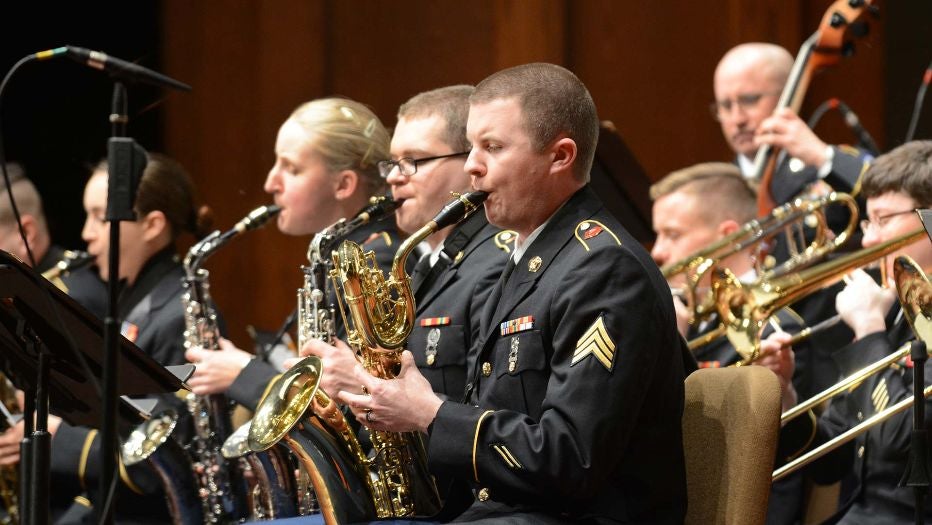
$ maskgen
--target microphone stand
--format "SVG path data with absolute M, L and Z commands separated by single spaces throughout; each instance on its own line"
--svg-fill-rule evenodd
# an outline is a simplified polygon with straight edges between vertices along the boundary
M 913 363 L 913 427 L 908 462 L 900 486 L 906 486 L 913 487 L 915 502 L 915 524 L 920 525 L 925 524 L 925 510 L 926 498 L 932 479 L 932 467 L 929 462 L 928 447 L 928 432 L 925 427 L 925 397 L 923 393 L 925 382 L 924 366 L 928 358 L 926 344 L 921 340 L 917 340 L 912 343 L 910 350 L 910 356 Z
M 117 415 L 118 397 L 118 347 L 120 328 L 118 308 L 120 248 L 120 222 L 137 220 L 133 208 L 138 182 L 146 165 L 145 151 L 130 138 L 126 138 L 127 112 L 127 98 L 126 89 L 122 82 L 115 80 L 110 118 L 111 126 L 111 137 L 108 142 L 108 193 L 106 218 L 109 222 L 110 231 L 108 259 L 108 308 L 104 322 L 103 419 L 100 432 L 101 440 L 100 460 L 101 464 L 100 495 L 105 503 L 98 510 L 99 524 L 113 524 L 113 497 L 117 475 L 118 455 Z

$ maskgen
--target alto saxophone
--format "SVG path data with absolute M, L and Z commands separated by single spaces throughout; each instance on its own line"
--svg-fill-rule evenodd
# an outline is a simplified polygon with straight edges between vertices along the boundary
M 179 444 L 171 437 L 179 417 L 170 410 L 144 423 L 134 431 L 122 448 L 123 463 L 128 466 L 148 459 L 163 480 L 173 518 L 176 523 L 226 523 L 245 518 L 247 513 L 241 477 L 235 463 L 227 461 L 221 454 L 222 443 L 232 434 L 229 400 L 222 394 L 199 396 L 189 393 L 185 400 L 193 421 L 194 433 L 189 444 L 184 444 L 187 453 L 183 458 L 178 454 Z M 241 233 L 260 227 L 280 212 L 279 206 L 261 206 L 251 212 L 231 229 L 223 233 L 215 231 L 191 247 L 183 262 L 185 271 L 183 300 L 185 321 L 184 349 L 196 347 L 212 350 L 219 349 L 219 329 L 215 310 L 209 292 L 209 272 L 201 267 L 206 259 Z M 193 471 L 195 488 L 189 488 L 187 482 Z M 197 499 L 198 508 L 191 508 L 192 497 Z
M 42 273 L 42 277 L 50 281 L 58 288 L 68 294 L 68 288 L 62 279 L 71 273 L 88 265 L 94 261 L 94 257 L 87 252 L 75 250 L 67 250 L 62 254 L 62 258 L 56 265 Z
M 6 515 L 0 519 L 0 524 L 18 525 L 20 523 L 18 498 L 19 490 L 19 465 L 14 465 L 0 467 L 0 497 L 6 510 Z M 5 422 L 4 426 L 11 427 L 17 423 L 15 416 L 21 412 L 18 401 L 15 396 L 15 389 L 3 374 L 0 374 L 0 400 Z
M 270 393 L 257 409 L 249 435 L 249 447 L 254 450 L 263 450 L 284 439 L 312 477 L 325 522 L 331 524 L 384 518 L 434 515 L 440 510 L 441 502 L 434 482 L 427 469 L 425 446 L 418 432 L 396 433 L 376 431 L 370 434 L 375 453 L 370 457 L 363 450 L 339 407 L 319 386 L 322 369 L 320 358 L 312 356 L 299 362 L 271 386 Z M 453 200 L 431 221 L 406 240 L 397 251 L 387 281 L 376 265 L 373 252 L 363 253 L 359 245 L 346 240 L 332 255 L 334 268 L 330 273 L 331 278 L 341 289 L 354 324 L 349 324 L 342 301 L 341 308 L 347 327 L 347 338 L 364 367 L 376 376 L 388 379 L 395 377 L 400 361 L 400 349 L 413 327 L 415 307 L 405 264 L 414 247 L 436 231 L 461 221 L 480 206 L 487 195 L 482 192 L 473 192 Z

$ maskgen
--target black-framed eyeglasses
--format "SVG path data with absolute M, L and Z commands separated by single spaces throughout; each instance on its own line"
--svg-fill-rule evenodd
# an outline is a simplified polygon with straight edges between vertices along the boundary
M 386 178 L 397 165 L 400 174 L 406 177 L 413 176 L 417 171 L 418 164 L 436 160 L 461 156 L 468 155 L 471 151 L 465 151 L 441 155 L 419 158 L 404 157 L 396 160 L 383 160 L 378 163 L 379 172 L 382 178 Z
M 752 93 L 739 95 L 733 99 L 718 100 L 711 103 L 709 107 L 711 113 L 714 118 L 718 119 L 725 115 L 730 114 L 735 106 L 746 112 L 756 107 L 763 97 L 782 93 L 779 91 L 772 91 L 768 92 Z
M 859 224 L 862 232 L 866 234 L 873 228 L 883 228 L 888 223 L 891 218 L 902 215 L 914 213 L 916 209 L 908 209 L 883 215 L 870 219 L 862 219 Z

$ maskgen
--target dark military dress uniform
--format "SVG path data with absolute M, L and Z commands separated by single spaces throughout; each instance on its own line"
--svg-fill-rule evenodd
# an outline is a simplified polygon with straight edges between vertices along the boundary
M 281 373 L 272 364 L 260 359 L 253 359 L 243 369 L 228 389 L 227 396 L 241 405 L 254 411 L 270 384 Z M 349 235 L 346 239 L 362 245 L 366 251 L 373 251 L 379 267 L 386 271 L 390 268 L 401 237 L 391 216 L 382 220 L 363 225 Z M 334 321 L 337 338 L 345 338 L 345 330 L 342 317 L 337 310 Z M 331 289 L 330 300 L 332 304 L 336 305 L 335 291 Z M 297 268 L 295 275 L 297 281 L 299 273 Z
M 908 410 L 896 415 L 811 465 L 806 472 L 820 482 L 829 483 L 836 481 L 853 470 L 856 482 L 850 498 L 841 505 L 839 513 L 832 519 L 845 524 L 909 524 L 915 522 L 913 488 L 897 486 L 907 466 L 912 428 L 912 411 Z M 912 395 L 912 369 L 901 361 L 900 366 L 893 366 L 873 376 L 844 397 L 834 399 L 830 407 L 818 421 L 816 445 L 835 437 L 857 424 Z M 888 331 L 871 334 L 839 350 L 835 356 L 843 372 L 848 375 L 892 353 L 914 337 L 896 303 L 887 317 Z M 927 362 L 925 371 L 927 384 L 932 380 L 932 362 Z M 927 506 L 925 520 L 932 523 L 932 507 Z M 926 398 L 926 414 L 932 410 L 932 400 Z M 927 428 L 932 426 L 927 418 Z
M 185 363 L 183 343 L 184 313 L 181 299 L 183 270 L 172 249 L 166 249 L 152 257 L 142 269 L 135 283 L 121 292 L 118 308 L 119 316 L 125 320 L 122 327 L 122 334 L 162 365 L 176 365 Z M 96 430 L 84 427 L 77 427 L 62 422 L 53 438 L 51 465 L 54 498 L 86 491 L 89 499 L 81 497 L 76 505 L 64 517 L 62 523 L 92 522 L 96 519 L 92 513 L 79 511 L 78 505 L 101 504 L 103 500 L 98 493 L 100 444 Z M 130 469 L 120 468 L 115 520 L 122 523 L 163 523 L 170 520 L 161 483 L 146 463 Z
M 482 310 L 489 293 L 501 274 L 513 249 L 516 233 L 509 230 L 503 231 L 488 224 L 483 211 L 479 210 L 455 229 L 445 239 L 440 258 L 432 268 L 427 264 L 419 263 L 412 276 L 417 314 L 415 325 L 408 340 L 407 349 L 411 351 L 418 367 L 437 394 L 459 401 L 462 397 L 466 382 L 467 351 L 476 339 Z M 428 263 L 428 255 L 422 261 Z
M 458 520 L 508 518 L 509 522 L 554 523 L 586 518 L 589 522 L 654 523 L 681 523 L 685 513 L 685 478 L 681 430 L 684 384 L 682 341 L 677 332 L 669 289 L 650 257 L 608 212 L 588 186 L 577 192 L 554 214 L 515 267 L 511 262 L 491 293 L 483 314 L 479 339 L 471 351 L 476 358 L 469 371 L 469 405 L 445 400 L 430 428 L 429 463 L 433 472 L 474 482 L 476 501 Z
M 107 303 L 107 291 L 106 284 L 100 279 L 99 274 L 92 268 L 86 267 L 71 272 L 60 278 L 66 287 L 66 293 L 100 319 L 105 318 Z M 55 267 L 65 256 L 65 250 L 57 245 L 51 245 L 43 257 L 37 264 L 36 271 L 41 274 Z

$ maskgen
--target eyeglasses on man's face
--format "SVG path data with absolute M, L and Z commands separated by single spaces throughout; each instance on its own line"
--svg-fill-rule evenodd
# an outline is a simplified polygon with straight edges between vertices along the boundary
M 378 163 L 379 172 L 382 178 L 387 178 L 395 167 L 399 168 L 399 173 L 406 177 L 412 176 L 416 173 L 419 164 L 441 159 L 449 158 L 468 155 L 471 152 L 465 151 L 441 155 L 419 158 L 404 157 L 396 160 L 383 160 Z
M 873 228 L 883 229 L 892 218 L 916 212 L 915 209 L 909 209 L 907 210 L 899 211 L 861 220 L 859 224 L 863 233 L 866 234 Z
M 745 112 L 755 109 L 760 102 L 764 97 L 779 94 L 781 91 L 770 91 L 772 92 L 750 93 L 739 95 L 733 99 L 727 99 L 715 101 L 711 103 L 709 108 L 712 116 L 718 119 L 730 115 L 736 106 Z

